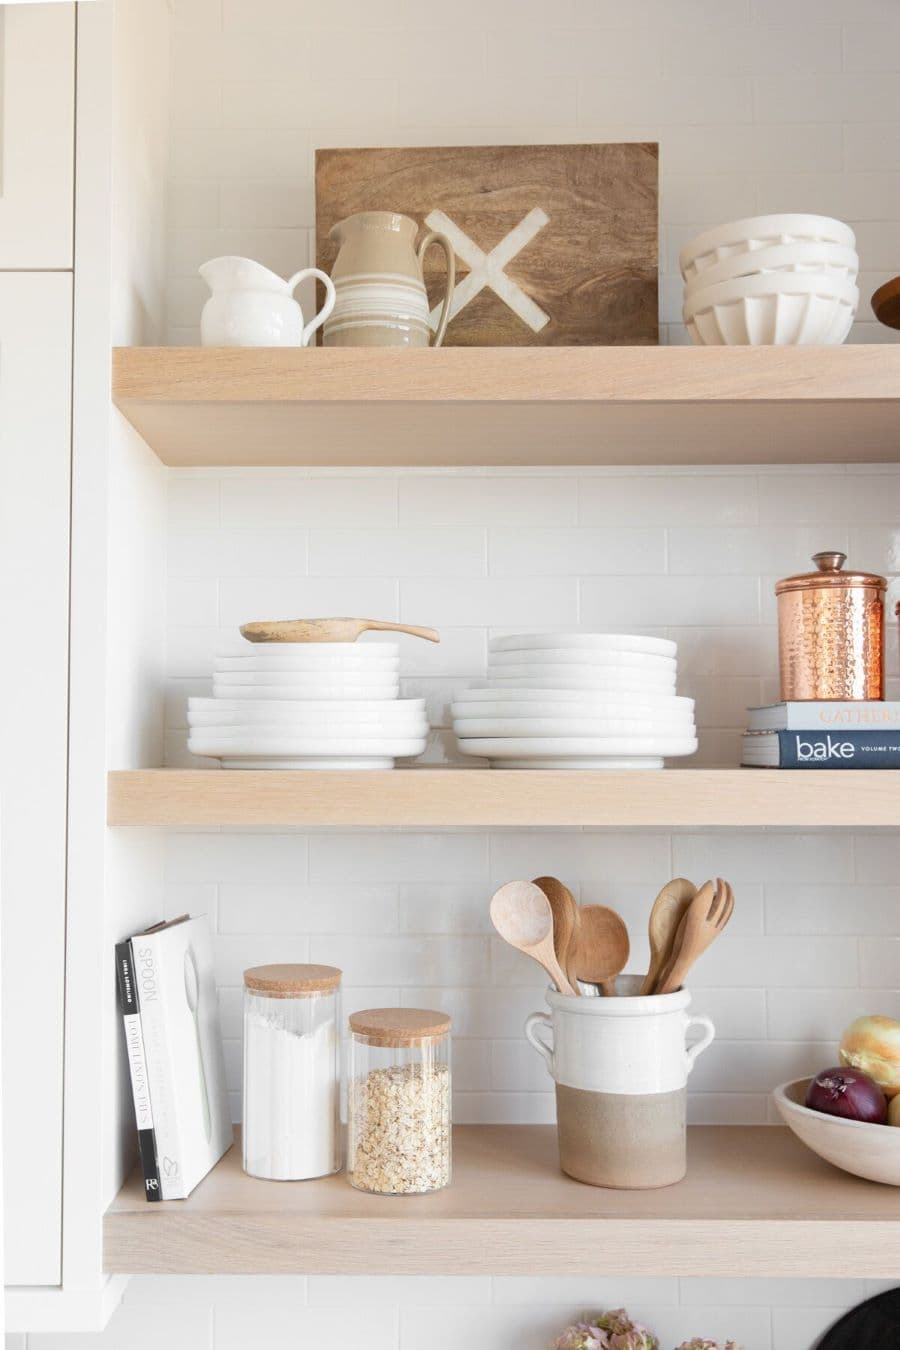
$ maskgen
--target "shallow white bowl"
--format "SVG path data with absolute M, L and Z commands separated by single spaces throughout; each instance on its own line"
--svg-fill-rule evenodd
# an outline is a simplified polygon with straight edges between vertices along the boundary
M 776 1106 L 784 1122 L 803 1143 L 824 1160 L 851 1174 L 885 1184 L 900 1185 L 900 1128 L 847 1120 L 811 1110 L 804 1103 L 811 1079 L 804 1078 L 788 1082 L 775 1089 L 773 1095 Z
M 675 672 L 677 663 L 674 657 L 646 653 L 601 651 L 565 648 L 544 648 L 528 652 L 514 651 L 491 653 L 488 660 L 488 670 L 503 675 L 507 668 L 525 665 L 532 667 L 550 665 L 568 666 L 590 672 L 597 670 L 637 670 L 653 672 Z
M 676 757 L 693 754 L 697 748 L 697 738 L 683 735 L 644 737 L 623 736 L 605 737 L 476 737 L 457 740 L 461 753 L 490 758 L 522 757 L 527 758 L 563 757 L 583 755 Z
M 859 300 L 859 291 L 852 283 L 840 278 L 793 273 L 770 274 L 741 278 L 699 291 L 684 305 L 684 320 L 692 340 L 698 345 L 837 345 L 845 340 L 854 319 Z
M 561 718 L 550 717 L 474 718 L 454 718 L 453 730 L 459 740 L 486 737 L 561 737 L 565 738 L 632 737 L 696 737 L 692 719 L 667 720 L 662 719 L 610 718 L 603 719 Z
M 855 281 L 859 270 L 859 259 L 855 250 L 834 244 L 802 242 L 794 244 L 774 246 L 732 255 L 709 267 L 686 282 L 684 292 L 686 299 L 704 287 L 747 276 L 786 272 L 835 276 Z
M 367 684 L 344 687 L 333 683 L 308 685 L 220 685 L 214 680 L 213 687 L 214 696 L 229 701 L 259 700 L 285 702 L 310 700 L 316 702 L 397 700 L 399 695 L 399 682 L 387 686 L 371 687 Z
M 825 216 L 795 213 L 784 213 L 742 219 L 720 225 L 695 236 L 682 247 L 679 256 L 679 264 L 683 277 L 687 280 L 731 254 L 760 249 L 774 245 L 806 241 L 834 243 L 855 250 L 856 240 L 853 230 L 841 221 Z
M 490 652 L 531 651 L 549 648 L 558 649 L 570 648 L 602 651 L 645 652 L 651 654 L 674 657 L 677 652 L 677 644 L 667 639 L 634 635 L 586 633 L 560 633 L 551 632 L 499 636 L 490 640 L 489 647 Z

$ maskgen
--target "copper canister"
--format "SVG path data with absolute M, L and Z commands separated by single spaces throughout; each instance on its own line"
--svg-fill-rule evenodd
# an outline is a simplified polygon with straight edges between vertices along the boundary
M 781 700 L 878 700 L 884 698 L 884 614 L 885 578 L 870 573 L 842 571 L 847 556 L 840 552 L 821 552 L 812 556 L 818 570 L 777 581 Z

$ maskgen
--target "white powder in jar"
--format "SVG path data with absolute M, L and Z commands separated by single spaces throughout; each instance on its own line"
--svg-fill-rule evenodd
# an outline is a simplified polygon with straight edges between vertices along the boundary
M 331 1174 L 339 1168 L 339 1073 L 336 1024 L 332 1016 L 314 1024 L 313 1017 L 301 1019 L 308 1025 L 295 1029 L 283 1022 L 281 1008 L 270 1014 L 249 1010 L 245 1018 L 244 1073 L 244 1169 L 251 1175 L 267 1179 L 300 1180 Z

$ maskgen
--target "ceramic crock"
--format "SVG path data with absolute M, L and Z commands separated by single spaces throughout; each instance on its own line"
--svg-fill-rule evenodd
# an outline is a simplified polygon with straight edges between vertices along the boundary
M 416 249 L 417 222 L 406 216 L 395 212 L 372 211 L 355 214 L 333 226 L 328 237 L 340 247 L 331 275 L 337 294 L 334 310 L 324 327 L 323 339 L 326 346 L 412 347 L 441 346 L 447 325 L 455 278 L 455 254 L 446 236 L 435 232 L 426 233 Z M 442 248 L 446 259 L 446 288 L 440 315 L 432 338 L 423 269 L 425 253 L 432 244 Z
M 847 555 L 836 551 L 813 554 L 816 571 L 789 577 L 775 583 L 778 611 L 781 700 L 881 700 L 884 696 L 884 616 L 885 578 L 875 574 L 842 571 Z
M 616 980 L 616 997 L 600 998 L 572 997 L 549 990 L 545 998 L 552 1012 L 531 1014 L 525 1025 L 526 1038 L 543 1057 L 556 1084 L 558 1141 L 562 1171 L 575 1179 L 596 1186 L 631 1189 L 663 1187 L 680 1181 L 686 1173 L 686 1082 L 696 1060 L 713 1039 L 716 1031 L 709 1017 L 689 1015 L 690 993 L 685 989 L 666 995 L 638 996 L 643 976 L 625 975 Z M 685 1038 L 692 1027 L 700 1027 L 703 1034 L 690 1045 Z
M 315 332 L 330 314 L 335 302 L 335 289 L 328 275 L 316 268 L 304 268 L 285 280 L 254 260 L 235 256 L 225 256 L 205 262 L 198 270 L 212 292 L 201 313 L 201 345 L 206 346 L 273 346 L 306 347 Z M 326 291 L 326 300 L 321 310 L 306 325 L 300 305 L 293 297 L 294 290 L 306 277 L 315 277 L 322 281 Z

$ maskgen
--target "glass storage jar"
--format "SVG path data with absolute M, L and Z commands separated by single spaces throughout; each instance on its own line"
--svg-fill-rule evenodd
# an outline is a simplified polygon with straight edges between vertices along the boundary
M 348 1176 L 357 1189 L 384 1194 L 413 1194 L 442 1189 L 451 1180 L 451 1116 L 450 1017 L 441 1012 L 408 1008 L 389 1008 L 355 1012 L 350 1018 L 351 1041 L 348 1092 Z
M 298 1180 L 333 1174 L 341 1165 L 340 1107 L 340 970 L 329 965 L 265 965 L 244 971 L 243 1166 L 248 1174 L 265 1179 Z

